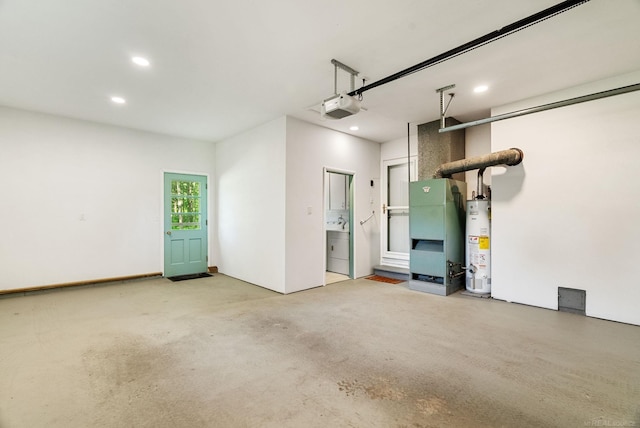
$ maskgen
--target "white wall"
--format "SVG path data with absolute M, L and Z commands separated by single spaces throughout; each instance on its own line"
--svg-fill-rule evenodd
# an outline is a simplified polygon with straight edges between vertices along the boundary
M 403 158 L 406 159 L 408 154 L 407 145 L 407 136 L 381 144 L 381 161 L 397 159 Z M 418 145 L 417 126 L 413 126 L 411 129 L 409 138 L 410 154 L 412 156 L 418 156 Z M 382 169 L 382 161 L 380 167 L 381 173 L 385 172 Z
M 280 292 L 285 293 L 285 180 L 286 118 L 283 117 L 216 144 L 216 171 L 217 199 L 216 203 L 218 223 L 216 248 L 219 255 L 218 264 L 221 273 Z
M 494 123 L 492 127 L 492 151 L 519 146 L 524 152 L 524 163 L 493 175 L 492 233 L 493 237 L 492 270 L 492 293 L 495 298 L 548 308 L 557 309 L 557 287 L 566 287 L 586 290 L 586 315 L 640 325 L 640 289 L 638 285 L 637 260 L 640 253 L 640 181 L 636 176 L 640 151 L 640 92 L 635 92 Z M 640 80 L 640 72 L 558 92 L 493 110 L 493 115 L 636 83 Z
M 163 169 L 214 175 L 214 146 L 210 143 L 176 138 L 88 122 L 0 107 L 0 181 L 2 185 L 0 219 L 2 238 L 0 245 L 0 263 L 2 267 L 0 289 L 6 290 L 79 281 L 161 272 L 163 268 L 161 256 L 164 235 L 161 222 Z
M 322 285 L 324 281 L 325 247 L 323 167 L 355 172 L 355 201 L 353 201 L 354 221 L 350 226 L 355 244 L 356 277 L 362 277 L 373 273 L 373 266 L 379 262 L 379 208 L 379 190 L 374 184 L 379 182 L 380 144 L 334 131 L 288 117 L 287 122 L 286 183 L 286 293 Z M 372 209 L 376 209 L 376 218 L 362 225 L 358 222 L 369 215 Z M 369 186 L 373 178 L 374 187 Z M 310 206 L 312 213 L 307 214 Z

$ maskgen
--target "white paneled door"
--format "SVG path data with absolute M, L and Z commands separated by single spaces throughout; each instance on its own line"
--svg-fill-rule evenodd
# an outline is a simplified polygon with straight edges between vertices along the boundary
M 381 236 L 381 264 L 408 268 L 409 264 L 410 239 L 409 230 L 409 181 L 415 181 L 416 173 L 416 157 L 411 157 L 408 162 L 406 158 L 391 160 L 387 160 L 383 162 L 382 186 L 383 216 Z

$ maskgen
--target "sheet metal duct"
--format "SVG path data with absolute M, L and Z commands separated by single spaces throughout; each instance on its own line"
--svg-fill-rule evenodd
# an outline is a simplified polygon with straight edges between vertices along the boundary
M 478 169 L 482 169 L 493 166 L 501 165 L 514 166 L 520 164 L 524 157 L 522 150 L 515 148 L 496 152 L 481 156 L 470 158 L 460 160 L 442 164 L 436 170 L 434 174 L 434 178 L 448 178 L 457 173 Z

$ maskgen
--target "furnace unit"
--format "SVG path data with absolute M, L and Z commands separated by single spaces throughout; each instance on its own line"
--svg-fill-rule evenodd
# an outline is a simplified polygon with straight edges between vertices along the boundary
M 464 287 L 464 236 L 465 224 L 464 203 L 466 191 L 466 184 L 460 181 L 444 178 L 410 182 L 410 236 L 411 240 L 410 261 L 410 274 L 409 289 L 446 296 Z

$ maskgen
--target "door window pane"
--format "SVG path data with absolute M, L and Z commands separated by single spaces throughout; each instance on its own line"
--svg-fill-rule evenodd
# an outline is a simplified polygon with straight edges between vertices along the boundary
M 402 253 L 409 253 L 410 249 L 409 224 L 409 214 L 408 210 L 395 210 L 393 211 L 389 211 L 388 220 L 388 237 L 387 241 L 388 245 L 387 251 Z
M 408 163 L 403 163 L 401 164 L 393 165 L 388 167 L 388 206 L 409 206 L 408 197 Z
M 401 253 L 409 253 L 410 248 L 409 229 L 408 196 L 408 162 L 389 166 L 387 171 L 388 177 L 387 181 L 388 185 L 387 193 L 388 197 L 388 206 L 397 208 L 388 210 L 387 219 L 387 251 Z M 407 207 L 403 209 L 398 209 L 401 207 Z
M 202 225 L 201 218 L 201 187 L 199 182 L 172 180 L 171 185 L 171 230 L 201 229 Z

